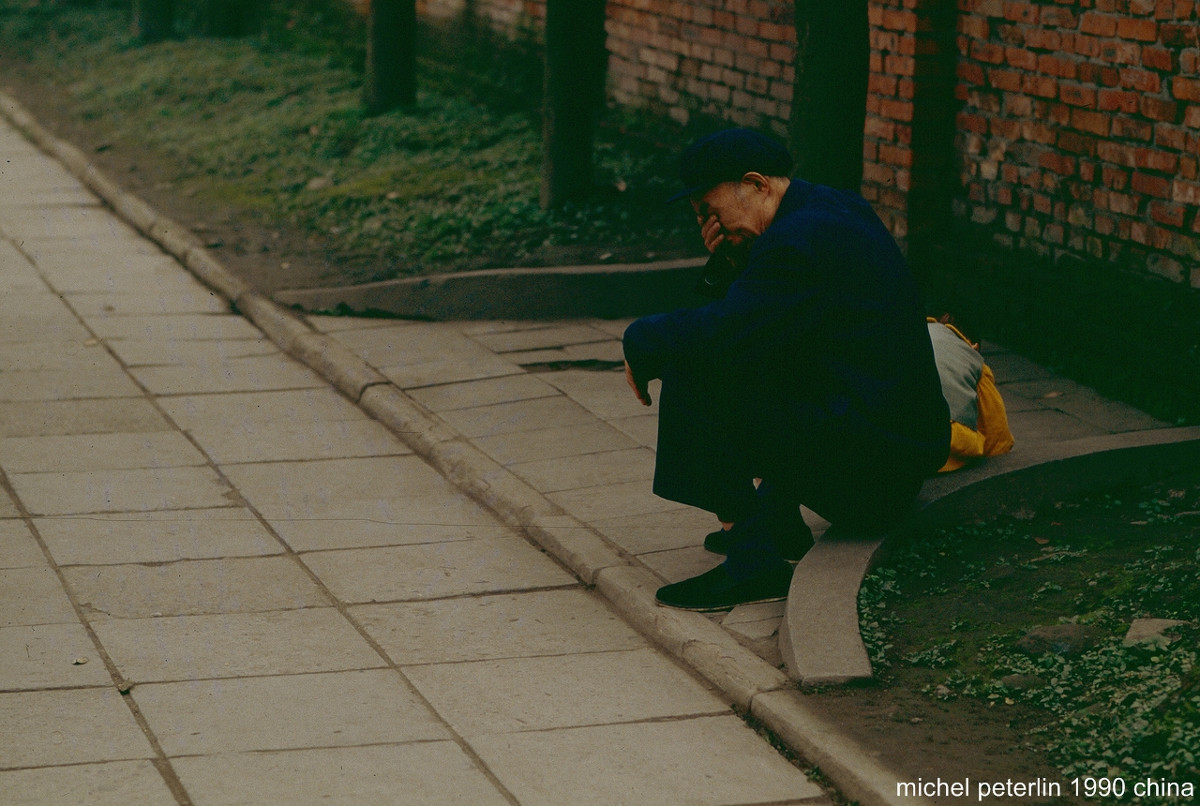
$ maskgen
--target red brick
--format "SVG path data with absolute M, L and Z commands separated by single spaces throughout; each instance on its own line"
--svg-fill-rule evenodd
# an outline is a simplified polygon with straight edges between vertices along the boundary
M 1078 18 L 1074 12 L 1067 8 L 1049 7 L 1043 7 L 1041 14 L 1041 23 L 1046 26 L 1053 28 L 1068 29 L 1075 29 L 1078 24 Z
M 1094 88 L 1072 84 L 1062 83 L 1059 87 L 1059 97 L 1062 102 L 1074 106 L 1091 108 L 1096 106 L 1097 97 Z M 1136 102 L 1132 111 L 1136 111 Z
M 1200 205 L 1200 183 L 1176 179 L 1173 184 L 1171 197 L 1172 201 L 1188 205 Z M 1196 218 L 1200 223 L 1200 215 Z
M 885 29 L 911 34 L 917 31 L 917 15 L 912 12 L 885 8 L 882 13 L 880 25 Z
M 992 43 L 974 41 L 971 45 L 969 54 L 971 58 L 980 61 L 991 64 L 1001 64 L 1004 60 L 1004 49 L 999 45 Z
M 1171 81 L 1171 89 L 1173 97 L 1179 99 L 1200 102 L 1200 79 L 1191 79 L 1178 76 L 1174 76 Z
M 1182 124 L 1191 129 L 1200 129 L 1200 105 L 1189 105 L 1186 109 Z
M 1110 115 L 1081 109 L 1074 109 L 1071 114 L 1071 126 L 1077 130 L 1107 138 L 1110 132 Z
M 1161 78 L 1157 73 L 1138 68 L 1127 68 L 1120 70 L 1121 86 L 1146 93 L 1158 93 L 1161 88 Z
M 1101 89 L 1098 96 L 1097 108 L 1102 111 L 1119 111 L 1132 114 L 1138 112 L 1141 98 L 1137 93 L 1106 89 Z
M 1097 58 L 1100 54 L 1103 40 L 1099 38 L 1082 34 L 1064 34 L 1062 50 L 1091 58 Z
M 1188 133 L 1177 125 L 1165 123 L 1155 124 L 1154 144 L 1161 148 L 1178 151 L 1183 151 L 1187 148 L 1188 138 Z
M 1079 21 L 1079 30 L 1085 33 L 1103 37 L 1111 37 L 1117 34 L 1118 16 L 1090 11 L 1084 13 Z
M 880 106 L 880 113 L 885 117 L 899 121 L 910 121 L 913 117 L 913 103 L 891 99 L 882 99 Z
M 1071 153 L 1091 156 L 1095 154 L 1098 147 L 1097 139 L 1089 135 L 1071 131 L 1063 131 L 1058 134 L 1056 141 L 1057 148 Z
M 1014 140 L 1020 137 L 1021 129 L 1021 125 L 1020 121 L 1007 118 L 996 118 L 990 121 L 990 132 L 995 136 L 1001 137 L 1010 140 Z
M 1140 112 L 1143 116 L 1152 120 L 1173 123 L 1177 121 L 1179 116 L 1179 103 L 1164 100 L 1150 96 L 1142 96 L 1140 100 Z
M 1090 62 L 1085 62 L 1080 64 L 1078 69 L 1080 81 L 1099 85 L 1105 87 L 1118 87 L 1120 72 L 1114 68 Z
M 1162 177 L 1135 171 L 1132 178 L 1132 188 L 1135 192 L 1164 199 L 1171 197 L 1171 181 Z
M 1062 78 L 1075 79 L 1078 72 L 1078 64 L 1073 61 L 1061 58 L 1055 55 L 1043 54 L 1037 57 L 1036 70 L 1040 72 Z
M 1174 48 L 1195 47 L 1197 34 L 1194 22 L 1176 24 L 1164 23 L 1158 26 L 1158 40 L 1165 46 Z
M 1158 201 L 1152 201 L 1149 205 L 1148 210 L 1150 217 L 1155 221 L 1166 226 L 1183 227 L 1185 222 L 1186 212 L 1188 208 L 1180 204 L 1175 204 Z
M 1153 127 L 1149 122 L 1122 115 L 1113 117 L 1111 135 L 1116 138 L 1150 141 L 1153 136 Z
M 1103 141 L 1098 144 L 1097 155 L 1105 162 L 1128 167 L 1132 167 L 1136 164 L 1135 149 L 1127 145 L 1110 141 Z
M 1038 65 L 1038 60 L 1037 55 L 1030 51 L 1020 48 L 1010 47 L 1005 49 L 1005 61 L 1011 66 L 1020 69 L 1032 71 L 1037 69 Z
M 1005 19 L 1015 22 L 1030 25 L 1037 25 L 1039 16 L 1037 7 L 1028 2 L 1006 2 L 1004 9 L 1004 15 Z
M 988 71 L 987 75 L 988 83 L 991 87 L 1010 92 L 1020 92 L 1022 87 L 1023 75 L 1019 72 L 1012 70 L 994 69 Z
M 1120 17 L 1117 23 L 1117 36 L 1124 39 L 1152 42 L 1158 40 L 1158 24 L 1152 19 L 1133 17 Z
M 960 61 L 957 67 L 957 75 L 960 80 L 977 85 L 982 85 L 985 81 L 985 76 L 983 68 L 978 64 L 972 62 Z
M 1052 77 L 1035 75 L 1025 75 L 1022 80 L 1022 91 L 1030 95 L 1047 98 L 1053 98 L 1057 96 L 1058 90 L 1058 81 Z
M 957 122 L 958 127 L 966 131 L 978 134 L 986 134 L 988 130 L 987 119 L 982 116 L 965 113 L 960 113 Z
M 1141 47 L 1134 42 L 1115 40 L 1101 42 L 1099 55 L 1102 60 L 1123 64 L 1141 64 L 1140 55 Z
M 1173 73 L 1177 70 L 1176 61 L 1176 54 L 1173 50 L 1151 46 L 1145 46 L 1142 50 L 1142 65 L 1147 68 L 1159 70 L 1169 73 Z
M 1039 165 L 1057 174 L 1065 176 L 1069 176 L 1074 174 L 1076 169 L 1076 161 L 1074 158 L 1054 152 L 1049 152 L 1042 155 L 1039 159 Z
M 1173 174 L 1177 172 L 1179 163 L 1179 155 L 1172 153 L 1154 149 L 1140 148 L 1135 151 L 1135 163 L 1136 167 L 1168 174 Z
M 960 15 L 958 19 L 958 32 L 967 36 L 978 39 L 985 40 L 990 37 L 990 24 L 986 18 L 967 15 Z

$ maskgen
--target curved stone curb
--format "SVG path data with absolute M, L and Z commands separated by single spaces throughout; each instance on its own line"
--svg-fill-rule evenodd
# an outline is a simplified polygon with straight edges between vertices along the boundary
M 1093 491 L 1104 485 L 1159 479 L 1184 468 L 1200 466 L 1200 427 L 1146 430 L 1035 445 L 926 482 L 913 520 L 895 535 L 859 539 L 831 527 L 796 566 L 779 635 L 779 646 L 790 677 L 803 685 L 839 684 L 872 678 L 872 666 L 861 638 L 857 598 L 863 580 L 887 546 L 918 527 L 994 518 L 1004 513 L 1041 505 L 1049 500 Z
M 309 366 L 354 400 L 460 488 L 493 510 L 506 524 L 517 527 L 607 598 L 627 620 L 667 651 L 679 658 L 809 761 L 841 791 L 865 806 L 899 803 L 893 789 L 902 778 L 805 705 L 803 696 L 780 671 L 738 643 L 728 632 L 701 615 L 658 607 L 652 594 L 661 581 L 583 523 L 566 514 L 552 502 L 469 443 L 353 354 L 236 278 L 178 226 L 120 188 L 87 162 L 80 151 L 51 135 L 13 100 L 0 92 L 0 113 L 44 151 L 59 160 L 83 183 L 119 213 L 128 209 L 137 217 L 126 220 L 176 258 L 196 276 L 263 331 L 283 350 Z M 923 806 L 929 801 L 906 797 L 907 806 Z

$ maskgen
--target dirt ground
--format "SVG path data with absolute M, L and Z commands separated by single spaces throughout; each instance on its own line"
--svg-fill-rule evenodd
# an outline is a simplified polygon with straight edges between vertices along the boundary
M 199 235 L 229 269 L 261 290 L 343 284 L 366 280 L 378 267 L 346 265 L 317 242 L 269 222 L 237 218 L 228 211 L 205 207 L 174 190 L 166 178 L 170 173 L 134 142 L 112 141 L 101 126 L 67 116 L 63 111 L 64 91 L 29 71 L 29 67 L 0 57 L 0 85 L 53 133 L 77 146 L 116 182 Z M 904 773 L 906 780 L 978 781 L 983 780 L 1061 780 L 1057 772 L 1038 755 L 1019 746 L 1028 716 L 1009 710 L 1002 714 L 972 702 L 938 703 L 914 690 L 868 686 L 809 693 L 810 703 L 857 738 L 891 767 Z M 1018 802 L 1071 803 L 1069 799 L 1037 801 L 1026 798 Z

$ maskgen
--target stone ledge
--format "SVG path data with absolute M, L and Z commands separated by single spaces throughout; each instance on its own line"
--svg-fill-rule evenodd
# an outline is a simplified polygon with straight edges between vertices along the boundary
M 1035 445 L 926 482 L 913 517 L 901 530 L 881 536 L 859 536 L 831 527 L 796 566 L 779 635 L 780 650 L 790 678 L 804 685 L 840 684 L 869 679 L 873 670 L 860 634 L 857 602 L 860 585 L 889 542 L 916 528 L 987 518 L 1044 504 L 1051 499 L 1082 494 L 1109 485 L 1162 478 L 1184 468 L 1200 466 L 1200 427 L 1149 430 Z

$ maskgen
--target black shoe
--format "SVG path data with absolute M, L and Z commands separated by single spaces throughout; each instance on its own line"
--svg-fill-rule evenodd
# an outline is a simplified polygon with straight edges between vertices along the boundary
M 789 515 L 786 522 L 778 527 L 779 531 L 775 538 L 777 546 L 783 558 L 792 562 L 798 562 L 813 545 L 813 537 L 810 529 L 797 511 L 794 521 Z M 721 555 L 727 555 L 731 546 L 737 543 L 743 536 L 739 529 L 740 523 L 734 525 L 731 529 L 714 531 L 705 537 L 704 548 L 710 552 Z
M 792 566 L 781 563 L 775 567 L 747 580 L 737 581 L 732 579 L 723 565 L 698 576 L 662 587 L 657 591 L 656 598 L 660 604 L 673 608 L 703 612 L 728 610 L 740 604 L 781 601 L 786 599 L 792 578 Z

